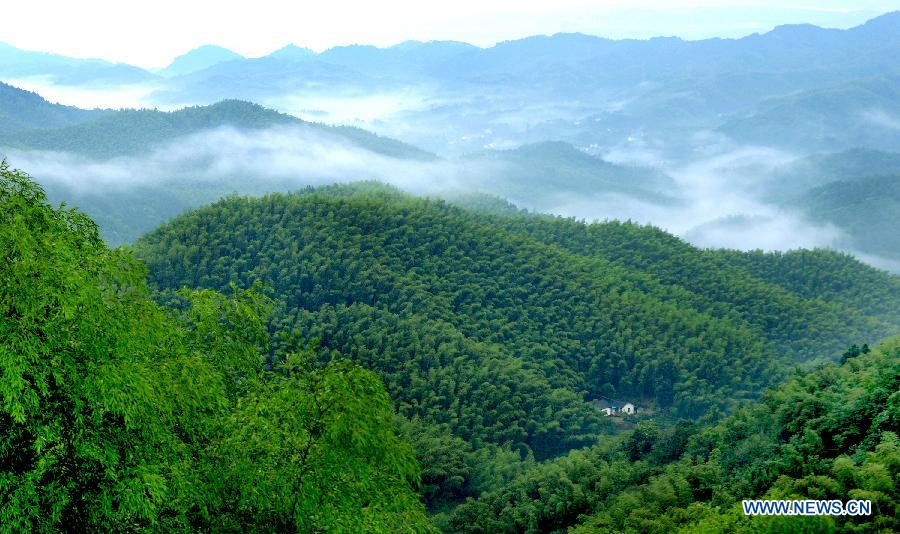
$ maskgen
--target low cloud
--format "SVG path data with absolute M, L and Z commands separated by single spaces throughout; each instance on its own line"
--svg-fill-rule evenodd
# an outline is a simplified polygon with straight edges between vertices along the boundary
M 335 124 L 369 124 L 396 120 L 406 113 L 425 110 L 440 103 L 432 93 L 425 87 L 408 86 L 394 91 L 362 92 L 307 91 L 291 93 L 275 97 L 265 97 L 260 100 L 263 105 L 301 118 Z
M 879 109 L 872 109 L 865 112 L 863 116 L 867 121 L 875 125 L 888 129 L 900 131 L 900 118 L 895 117 L 883 110 Z
M 553 212 L 586 220 L 621 219 L 657 226 L 682 237 L 700 247 L 748 250 L 786 250 L 799 248 L 836 247 L 843 237 L 841 230 L 831 224 L 820 224 L 799 213 L 761 200 L 767 184 L 782 167 L 796 161 L 796 155 L 769 148 L 746 146 L 681 165 L 671 165 L 658 153 L 639 148 L 635 152 L 627 153 L 622 149 L 612 158 L 621 163 L 632 161 L 664 170 L 673 178 L 677 190 L 664 192 L 677 199 L 671 203 L 653 203 L 617 193 L 592 196 L 571 195 L 552 207 Z
M 195 206 L 229 193 L 258 194 L 275 191 L 289 191 L 307 186 L 370 180 L 391 184 L 414 194 L 433 196 L 452 191 L 493 191 L 495 177 L 508 176 L 509 170 L 503 162 L 465 159 L 425 161 L 405 160 L 378 154 L 328 132 L 302 127 L 281 127 L 257 131 L 243 131 L 225 127 L 189 136 L 149 150 L 146 155 L 98 161 L 72 154 L 36 151 L 6 151 L 12 164 L 28 172 L 46 186 L 66 189 L 77 205 L 78 195 L 114 195 L 135 187 L 190 192 Z M 750 146 L 737 148 L 675 166 L 649 152 L 640 153 L 634 158 L 642 163 L 653 162 L 673 178 L 675 191 L 659 191 L 675 200 L 671 202 L 657 202 L 620 193 L 599 192 L 593 196 L 558 190 L 539 199 L 511 198 L 521 206 L 533 208 L 539 202 L 544 211 L 585 220 L 628 219 L 661 227 L 702 247 L 777 250 L 835 246 L 843 239 L 839 228 L 815 223 L 799 214 L 760 200 L 765 186 L 778 169 L 795 161 L 796 155 L 777 150 Z M 878 258 L 863 258 L 875 265 L 891 268 Z M 193 192 L 206 191 L 206 196 Z
M 57 84 L 51 76 L 34 77 L 11 79 L 4 79 L 4 83 L 29 91 L 37 93 L 50 102 L 87 109 L 96 109 L 157 108 L 169 111 L 169 107 L 160 107 L 151 101 L 150 95 L 158 88 L 152 85 L 139 84 L 92 86 L 77 86 Z
M 698 246 L 708 248 L 730 248 L 742 250 L 784 250 L 833 246 L 843 235 L 839 229 L 830 224 L 818 225 L 797 214 L 772 210 L 770 214 L 733 215 L 702 224 L 684 233 L 683 237 Z
M 470 187 L 481 170 L 451 162 L 442 160 L 426 162 L 393 158 L 364 149 L 337 136 L 303 127 L 279 127 L 257 131 L 241 131 L 227 126 L 181 138 L 151 149 L 146 155 L 114 158 L 100 161 L 68 153 L 41 151 L 5 150 L 7 157 L 18 167 L 22 168 L 44 183 L 63 185 L 77 193 L 112 192 L 133 187 L 202 184 L 244 184 L 237 189 L 252 191 L 276 185 L 280 188 L 374 180 L 392 184 L 415 193 L 428 194 L 447 189 Z

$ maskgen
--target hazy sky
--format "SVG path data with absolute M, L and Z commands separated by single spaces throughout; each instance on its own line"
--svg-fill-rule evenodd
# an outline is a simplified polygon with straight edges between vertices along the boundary
M 828 27 L 850 27 L 897 7 L 897 0 L 683 0 L 461 0 L 434 2 L 423 0 L 234 1 L 230 0 L 80 0 L 76 1 L 14 0 L 3 5 L 0 41 L 27 49 L 128 62 L 145 67 L 165 66 L 173 57 L 202 44 L 218 44 L 249 56 L 263 55 L 290 42 L 318 50 L 337 45 L 355 43 L 390 45 L 408 39 L 457 39 L 484 46 L 529 35 L 574 31 L 617 38 L 671 35 L 692 39 L 716 36 L 733 37 L 770 29 L 777 24 L 806 22 Z

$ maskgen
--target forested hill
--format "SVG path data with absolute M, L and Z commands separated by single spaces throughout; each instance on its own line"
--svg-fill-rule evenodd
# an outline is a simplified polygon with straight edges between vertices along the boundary
M 303 128 L 332 136 L 373 152 L 393 157 L 423 160 L 435 159 L 434 155 L 396 140 L 379 136 L 358 128 L 343 126 L 330 126 L 309 122 L 247 102 L 236 100 L 226 100 L 213 105 L 189 107 L 171 112 L 147 109 L 106 112 L 94 120 L 60 127 L 38 123 L 25 123 L 26 128 L 0 134 L 0 146 L 23 149 L 63 151 L 98 158 L 145 154 L 148 149 L 183 137 L 226 126 L 244 130 L 262 129 L 279 126 Z
M 828 250 L 804 250 L 771 253 L 699 249 L 672 235 L 653 227 L 617 221 L 588 225 L 573 219 L 536 215 L 512 217 L 492 217 L 493 223 L 583 256 L 602 258 L 627 269 L 638 271 L 667 286 L 670 297 L 715 316 L 751 324 L 768 339 L 776 343 L 779 352 L 790 354 L 796 362 L 827 354 L 834 356 L 847 346 L 841 341 L 842 335 L 816 334 L 816 330 L 828 322 L 833 324 L 846 320 L 857 323 L 854 328 L 874 328 L 875 338 L 893 331 L 900 322 L 900 277 L 863 264 L 846 254 Z
M 897 294 L 897 279 L 854 262 L 846 271 L 851 291 L 821 285 L 822 292 L 811 297 L 794 284 L 769 281 L 715 253 L 700 251 L 656 229 L 616 223 L 590 225 L 544 216 L 497 216 L 469 211 L 440 202 L 413 198 L 375 183 L 310 190 L 299 194 L 266 196 L 260 199 L 229 198 L 179 218 L 140 239 L 136 253 L 149 264 L 151 283 L 165 292 L 182 287 L 213 288 L 262 280 L 283 304 L 275 328 L 318 340 L 325 352 L 345 355 L 380 373 L 401 415 L 442 427 L 468 446 L 509 444 L 540 459 L 589 443 L 604 421 L 584 400 L 601 398 L 630 399 L 644 406 L 687 418 L 728 409 L 780 377 L 790 361 L 801 362 L 818 355 L 834 358 L 852 341 L 876 340 L 900 329 L 895 316 L 878 307 L 867 308 L 883 294 Z M 813 273 L 831 259 L 829 252 L 810 253 L 806 269 Z
M 827 346 L 872 340 L 897 329 L 898 279 L 827 250 L 772 254 L 697 250 L 657 229 L 622 223 L 592 224 L 524 213 L 493 203 L 494 215 L 409 196 L 372 182 L 253 199 L 233 197 L 180 217 L 141 239 L 133 252 L 148 261 L 149 275 L 128 250 L 106 248 L 93 222 L 75 210 L 53 209 L 39 185 L 0 162 L 0 346 L 0 524 L 15 531 L 87 530 L 377 532 L 546 532 L 581 526 L 585 532 L 797 531 L 895 531 L 899 461 L 898 339 L 839 352 L 840 368 L 831 364 L 809 371 L 792 364 L 815 358 L 801 344 L 822 347 L 821 360 L 839 356 Z M 871 499 L 872 517 L 747 519 L 736 506 L 747 498 Z M 605 418 L 589 399 L 630 400 L 644 410 L 636 416 Z M 762 392 L 790 373 L 787 383 Z M 789 328 L 774 325 L 793 316 Z
M 575 526 L 568 532 L 590 534 L 614 533 L 783 532 L 897 532 L 900 527 L 898 477 L 900 473 L 900 414 L 896 408 L 900 381 L 900 337 L 870 349 L 848 351 L 840 367 L 832 365 L 798 375 L 766 393 L 760 403 L 704 429 L 686 421 L 665 429 L 649 421 L 642 422 L 628 435 L 541 465 L 477 500 L 462 505 L 445 519 L 445 532 L 472 533 L 517 532 L 559 532 Z M 871 501 L 871 516 L 749 517 L 742 514 L 741 499 L 858 499 Z

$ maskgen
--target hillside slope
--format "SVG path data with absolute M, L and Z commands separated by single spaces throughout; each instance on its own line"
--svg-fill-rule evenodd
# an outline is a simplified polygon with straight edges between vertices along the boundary
M 0 82 L 0 135 L 32 128 L 56 128 L 86 122 L 100 117 L 107 112 L 97 110 L 83 110 L 78 108 L 51 103 L 35 93 L 28 91 Z
M 590 442 L 604 427 L 603 418 L 584 401 L 602 397 L 622 398 L 688 417 L 730 409 L 738 400 L 752 398 L 767 384 L 779 377 L 789 361 L 805 362 L 817 354 L 834 358 L 853 340 L 874 340 L 898 329 L 890 314 L 867 310 L 861 301 L 837 303 L 789 291 L 654 229 L 615 224 L 588 225 L 551 217 L 497 216 L 466 211 L 443 203 L 417 199 L 373 183 L 253 199 L 231 198 L 179 218 L 142 238 L 135 248 L 149 266 L 152 284 L 165 292 L 184 286 L 210 288 L 264 281 L 283 306 L 275 328 L 317 340 L 323 350 L 346 355 L 380 373 L 402 416 L 448 426 L 453 435 L 473 444 L 508 443 L 541 459 Z M 861 284 L 863 294 L 896 290 L 896 278 L 880 273 L 874 285 Z M 615 236 L 624 227 L 624 240 Z
M 405 168 L 438 160 L 436 156 L 405 143 L 350 126 L 333 126 L 305 121 L 248 102 L 224 101 L 210 106 L 192 107 L 168 113 L 150 109 L 89 111 L 49 103 L 33 93 L 0 85 L 0 155 L 33 173 L 53 202 L 62 202 L 81 209 L 99 223 L 102 237 L 112 246 L 130 242 L 176 215 L 234 193 L 258 195 L 273 191 L 288 191 L 307 184 L 380 177 L 390 168 Z
M 617 165 L 590 155 L 568 143 L 560 142 L 544 142 L 524 145 L 512 150 L 493 150 L 470 154 L 460 159 L 464 166 L 488 166 L 495 171 L 485 178 L 487 183 L 473 183 L 471 187 L 510 200 L 515 203 L 540 211 L 548 210 L 580 196 L 591 197 L 612 193 L 631 197 L 646 202 L 666 204 L 678 202 L 669 195 L 678 190 L 673 180 L 661 171 L 644 167 Z
M 805 210 L 818 220 L 826 221 L 839 227 L 845 232 L 847 245 L 862 252 L 887 258 L 900 264 L 900 180 L 900 173 L 848 179 L 826 184 L 812 189 L 795 201 L 795 205 Z
M 896 512 L 900 496 L 895 480 L 900 473 L 900 421 L 896 404 L 900 382 L 900 339 L 891 339 L 870 350 L 847 352 L 846 363 L 796 375 L 782 385 L 766 392 L 761 403 L 705 428 L 686 422 L 663 428 L 649 421 L 640 422 L 628 436 L 543 464 L 511 480 L 506 486 L 465 504 L 442 519 L 445 532 L 465 533 L 518 532 L 552 532 L 574 527 L 570 532 L 584 533 L 709 532 L 895 532 L 900 526 Z M 872 515 L 804 517 L 749 517 L 742 514 L 741 499 L 870 499 Z

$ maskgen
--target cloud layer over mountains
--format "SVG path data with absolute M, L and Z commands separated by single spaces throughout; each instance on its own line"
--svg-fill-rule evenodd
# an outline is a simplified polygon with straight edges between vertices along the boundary
M 0 48 L 0 75 L 57 100 L 93 108 L 144 106 L 173 109 L 239 97 L 310 121 L 356 125 L 416 146 L 406 145 L 359 130 L 325 127 L 236 102 L 175 112 L 82 112 L 49 104 L 0 86 L 0 146 L 14 164 L 32 173 L 62 199 L 100 211 L 129 195 L 158 203 L 142 223 L 115 238 L 127 241 L 176 213 L 232 192 L 254 194 L 353 180 L 379 180 L 418 194 L 434 195 L 473 191 L 500 196 L 526 208 L 589 220 L 628 219 L 658 225 L 701 246 L 776 249 L 829 246 L 859 253 L 880 266 L 900 259 L 900 250 L 863 238 L 858 214 L 873 210 L 889 228 L 900 200 L 874 198 L 875 183 L 861 178 L 900 172 L 900 14 L 893 12 L 846 31 L 793 25 L 735 40 L 684 41 L 672 38 L 617 41 L 577 34 L 531 37 L 483 49 L 457 42 L 410 42 L 384 49 L 366 46 L 338 47 L 319 53 L 291 46 L 263 58 L 248 59 L 214 46 L 184 54 L 169 70 L 152 74 L 132 67 L 28 53 L 9 47 Z M 852 207 L 842 204 L 847 187 L 859 189 Z
M 277 127 L 253 131 L 224 127 L 175 139 L 140 155 L 99 160 L 66 152 L 6 150 L 9 161 L 35 175 L 58 199 L 101 198 L 145 197 L 147 190 L 193 190 L 196 196 L 186 198 L 182 210 L 232 192 L 254 194 L 351 181 L 372 180 L 388 183 L 413 193 L 433 196 L 473 191 L 503 195 L 505 182 L 517 172 L 514 161 L 485 158 L 443 159 L 432 161 L 418 161 L 377 154 L 338 138 L 296 127 Z M 842 233 L 832 225 L 816 223 L 799 213 L 762 201 L 753 181 L 793 161 L 794 156 L 769 149 L 745 147 L 683 166 L 658 169 L 672 177 L 675 189 L 659 192 L 668 195 L 666 202 L 614 190 L 599 190 L 592 193 L 570 192 L 553 183 L 555 176 L 546 176 L 541 195 L 510 198 L 516 205 L 587 220 L 628 219 L 660 226 L 701 246 L 772 250 L 834 246 Z M 146 231 L 162 220 L 148 220 Z

